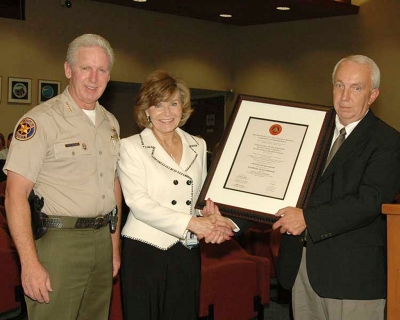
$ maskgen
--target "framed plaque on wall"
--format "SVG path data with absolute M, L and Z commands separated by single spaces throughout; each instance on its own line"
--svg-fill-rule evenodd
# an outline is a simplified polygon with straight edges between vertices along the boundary
M 61 83 L 60 81 L 46 80 L 38 80 L 38 103 L 41 103 L 46 101 L 56 96 L 60 93 Z
M 17 103 L 30 104 L 31 102 L 31 90 L 32 92 L 31 84 L 32 80 L 28 78 L 23 78 L 9 77 L 8 80 L 8 102 L 13 103 Z

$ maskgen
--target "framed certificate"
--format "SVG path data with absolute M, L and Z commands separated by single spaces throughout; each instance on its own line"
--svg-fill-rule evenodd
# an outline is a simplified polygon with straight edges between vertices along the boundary
M 287 206 L 306 207 L 310 194 L 321 171 L 323 163 L 328 151 L 334 128 L 335 113 L 331 107 L 314 105 L 283 100 L 239 95 L 235 107 L 218 149 L 214 155 L 207 177 L 196 204 L 196 208 L 202 209 L 205 204 L 206 199 L 210 198 L 216 203 L 223 214 L 261 222 L 272 223 L 278 219 L 273 215 L 280 209 Z

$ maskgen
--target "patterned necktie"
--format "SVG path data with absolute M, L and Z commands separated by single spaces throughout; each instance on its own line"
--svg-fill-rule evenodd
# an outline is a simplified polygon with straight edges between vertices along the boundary
M 345 128 L 343 127 L 340 131 L 340 133 L 338 137 L 336 139 L 330 151 L 324 168 L 324 172 L 328 166 L 330 162 L 340 147 L 344 141 L 345 140 L 346 132 Z

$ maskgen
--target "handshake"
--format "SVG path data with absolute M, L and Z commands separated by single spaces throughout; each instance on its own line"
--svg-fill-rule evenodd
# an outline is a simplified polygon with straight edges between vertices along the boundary
M 209 199 L 208 199 L 202 211 L 202 217 L 192 217 L 188 225 L 187 229 L 197 235 L 198 240 L 205 238 L 204 239 L 206 243 L 221 243 L 227 240 L 230 240 L 234 233 L 237 227 L 231 220 L 227 218 L 222 216 L 217 206 Z

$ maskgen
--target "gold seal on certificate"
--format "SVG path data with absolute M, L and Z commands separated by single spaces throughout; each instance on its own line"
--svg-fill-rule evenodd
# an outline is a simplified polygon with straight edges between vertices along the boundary
M 269 133 L 272 135 L 279 135 L 282 131 L 282 126 L 278 124 L 274 123 L 276 124 L 271 125 L 271 127 L 269 129 Z

